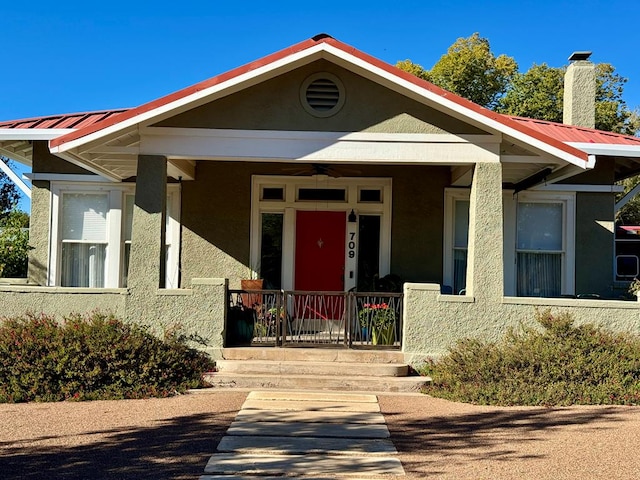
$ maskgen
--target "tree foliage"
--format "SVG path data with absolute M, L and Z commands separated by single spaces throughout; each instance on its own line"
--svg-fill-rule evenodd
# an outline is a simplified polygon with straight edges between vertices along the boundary
M 28 229 L 29 221 L 29 216 L 24 212 L 15 210 L 8 213 L 4 218 L 0 219 L 0 277 L 23 278 L 27 276 L 28 257 L 29 245 L 29 233 Z
M 408 59 L 398 62 L 397 67 L 481 105 L 501 113 L 562 123 L 563 109 L 564 77 L 566 66 L 552 67 L 546 64 L 534 65 L 526 72 L 519 74 L 516 60 L 503 54 L 496 57 L 491 51 L 489 41 L 475 33 L 467 38 L 459 38 L 429 71 Z M 623 98 L 624 88 L 627 79 L 618 74 L 612 64 L 602 63 L 596 65 L 596 129 L 636 136 L 640 130 L 640 116 L 638 111 L 630 110 Z
M 516 73 L 518 68 L 517 64 L 513 58 L 505 55 L 495 56 L 491 51 L 489 41 L 476 33 L 467 38 L 459 38 L 429 71 L 419 65 L 407 60 L 396 63 L 398 67 L 485 107 L 494 108 L 498 100 L 504 93 L 512 78 Z
M 526 72 L 515 75 L 506 94 L 498 102 L 496 110 L 501 113 L 556 122 L 563 122 L 563 109 L 564 77 L 567 67 L 551 67 L 545 64 L 534 65 Z M 596 129 L 631 135 L 635 135 L 640 129 L 640 120 L 637 113 L 630 110 L 623 98 L 624 85 L 628 80 L 615 72 L 615 68 L 611 65 L 606 63 L 596 64 L 596 84 L 595 125 Z
M 506 94 L 498 102 L 497 110 L 501 113 L 517 116 L 533 118 L 555 122 L 562 122 L 563 112 L 563 92 L 564 72 L 563 68 L 553 68 L 544 63 L 540 65 L 535 64 L 526 72 L 515 75 Z
M 7 216 L 16 206 L 20 198 L 19 192 L 15 185 L 4 172 L 0 171 L 0 218 Z M 11 161 L 8 158 L 0 156 L 0 161 L 1 161 L 9 165 Z

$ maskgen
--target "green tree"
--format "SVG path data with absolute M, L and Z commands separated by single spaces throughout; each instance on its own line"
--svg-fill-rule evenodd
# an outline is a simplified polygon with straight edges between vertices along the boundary
M 13 210 L 0 220 L 0 277 L 26 277 L 27 273 L 28 257 L 28 252 L 30 248 L 28 244 L 29 238 L 29 216 L 23 211 Z
M 419 65 L 407 60 L 397 63 L 397 67 L 414 74 L 443 88 L 488 108 L 495 108 L 500 97 L 506 92 L 513 76 L 517 73 L 518 65 L 513 58 L 505 55 L 495 56 L 491 51 L 489 41 L 476 33 L 467 38 L 459 38 L 429 71 L 425 70 Z
M 15 185 L 4 172 L 0 171 L 0 219 L 8 215 L 15 207 L 20 199 L 20 195 Z M 10 165 L 11 162 L 8 158 L 0 156 L 0 161 Z
M 563 92 L 564 72 L 562 68 L 551 67 L 544 63 L 540 65 L 534 64 L 526 73 L 515 75 L 506 94 L 499 101 L 496 110 L 502 113 L 510 115 L 533 118 L 555 122 L 562 122 L 563 112 Z
M 545 64 L 539 65 L 534 64 L 527 72 L 515 75 L 506 94 L 498 102 L 496 111 L 510 115 L 533 118 L 557 122 L 563 122 L 563 107 L 564 77 L 567 67 L 550 67 Z M 623 98 L 624 85 L 628 80 L 615 72 L 615 68 L 611 65 L 606 63 L 596 64 L 596 88 L 595 125 L 596 129 L 631 135 L 637 134 L 640 129 L 640 122 L 637 113 L 630 110 Z

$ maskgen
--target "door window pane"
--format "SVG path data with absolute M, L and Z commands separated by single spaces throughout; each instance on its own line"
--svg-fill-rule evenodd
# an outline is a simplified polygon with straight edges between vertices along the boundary
M 374 277 L 379 275 L 380 237 L 380 216 L 376 215 L 359 215 L 358 222 L 358 267 L 357 289 L 360 291 L 375 291 L 374 284 Z
M 282 289 L 282 245 L 283 223 L 283 214 L 279 213 L 263 213 L 261 216 L 261 237 L 260 274 L 263 279 L 265 289 Z

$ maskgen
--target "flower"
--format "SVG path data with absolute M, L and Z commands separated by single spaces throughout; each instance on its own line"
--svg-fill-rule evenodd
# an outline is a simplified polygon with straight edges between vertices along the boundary
M 386 329 L 395 323 L 395 310 L 388 303 L 383 302 L 381 303 L 367 303 L 363 304 L 363 308 L 359 311 L 358 315 L 360 324 L 362 328 L 382 329 Z
M 628 288 L 628 292 L 633 295 L 634 295 L 640 292 L 640 280 L 636 277 L 631 283 Z

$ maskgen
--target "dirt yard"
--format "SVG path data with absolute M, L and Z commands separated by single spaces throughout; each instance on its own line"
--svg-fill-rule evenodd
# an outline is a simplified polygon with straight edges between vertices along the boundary
M 415 395 L 380 395 L 380 404 L 409 480 L 426 478 L 463 480 L 534 479 L 640 479 L 640 407 L 577 407 L 556 409 L 479 407 Z M 226 390 L 161 399 L 70 403 L 0 404 L 0 479 L 194 479 L 200 475 L 209 457 L 245 399 L 246 393 Z

